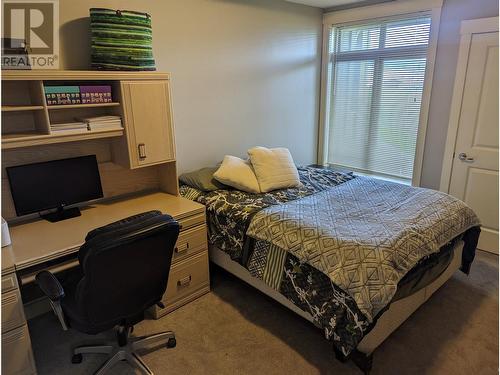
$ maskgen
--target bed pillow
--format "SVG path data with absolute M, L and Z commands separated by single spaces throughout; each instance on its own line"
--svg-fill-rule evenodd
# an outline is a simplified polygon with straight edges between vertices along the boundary
M 259 184 L 255 175 L 255 173 L 250 162 L 234 156 L 226 155 L 223 160 L 221 165 L 213 175 L 215 179 L 224 184 L 249 193 L 260 193 Z
M 267 192 L 278 189 L 296 187 L 301 185 L 298 171 L 294 163 L 292 156 L 287 148 L 276 148 L 270 149 L 263 147 L 255 147 L 248 150 L 248 154 L 259 184 L 261 192 Z
M 179 176 L 179 180 L 185 184 L 189 186 L 193 187 L 199 190 L 207 192 L 214 191 L 220 189 L 224 189 L 228 187 L 216 180 L 213 176 L 214 172 L 220 167 L 208 167 L 206 168 L 202 168 L 198 170 L 183 174 Z

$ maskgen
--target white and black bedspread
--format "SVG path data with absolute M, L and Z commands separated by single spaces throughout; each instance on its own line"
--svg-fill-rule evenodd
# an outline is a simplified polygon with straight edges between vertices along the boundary
M 298 170 L 302 186 L 297 188 L 282 189 L 260 194 L 249 193 L 234 189 L 230 190 L 218 190 L 210 192 L 203 192 L 197 189 L 181 184 L 179 193 L 186 198 L 196 201 L 205 205 L 207 210 L 209 242 L 230 254 L 232 259 L 244 263 L 245 259 L 243 251 L 246 237 L 246 231 L 254 214 L 267 207 L 281 204 L 311 195 L 325 190 L 354 178 L 353 173 L 343 173 L 325 169 L 306 167 L 299 167 Z
M 249 270 L 253 276 L 262 280 L 312 316 L 315 323 L 333 343 L 335 349 L 347 357 L 373 326 L 380 315 L 390 304 L 401 280 L 408 271 L 424 264 L 429 257 L 450 250 L 457 239 L 463 238 L 465 242 L 462 270 L 467 273 L 473 258 L 479 232 L 477 217 L 467 206 L 449 195 L 425 189 L 419 189 L 325 169 L 307 167 L 298 169 L 304 187 L 296 189 L 286 189 L 264 194 L 252 194 L 234 190 L 222 190 L 206 193 L 181 185 L 181 195 L 207 205 L 209 242 L 225 251 Z

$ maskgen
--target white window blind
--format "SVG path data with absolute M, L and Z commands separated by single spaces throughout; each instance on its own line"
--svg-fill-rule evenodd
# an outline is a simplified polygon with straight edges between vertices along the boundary
M 332 60 L 330 84 L 330 100 L 327 162 L 331 165 L 344 167 L 373 174 L 394 177 L 411 181 L 413 170 L 424 81 L 427 51 L 429 42 L 431 17 L 424 15 L 385 20 L 376 22 L 335 27 L 332 30 L 330 51 Z

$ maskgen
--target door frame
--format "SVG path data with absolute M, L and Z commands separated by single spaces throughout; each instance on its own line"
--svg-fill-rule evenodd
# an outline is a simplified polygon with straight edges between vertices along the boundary
M 449 121 L 441 174 L 440 185 L 440 190 L 446 193 L 449 192 L 456 141 L 458 134 L 462 102 L 470 50 L 473 34 L 495 32 L 499 31 L 498 23 L 499 17 L 484 18 L 465 20 L 461 22 L 460 33 L 461 34 L 458 58 L 452 100 L 450 110 Z

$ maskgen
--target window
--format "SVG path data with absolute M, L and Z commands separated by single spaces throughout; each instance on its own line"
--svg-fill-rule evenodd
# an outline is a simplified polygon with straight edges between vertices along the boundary
M 327 151 L 324 156 L 329 165 L 344 167 L 366 173 L 400 179 L 411 182 L 412 180 L 428 51 L 430 34 L 431 15 L 416 15 L 333 27 L 331 30 L 329 51 L 330 55 L 328 86 L 329 95 L 326 134 L 328 138 L 326 143 Z

